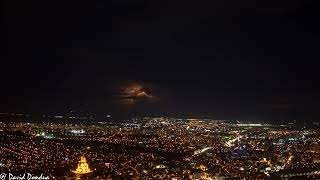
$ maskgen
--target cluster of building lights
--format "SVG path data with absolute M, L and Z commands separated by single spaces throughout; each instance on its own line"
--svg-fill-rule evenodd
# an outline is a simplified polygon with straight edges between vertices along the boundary
M 264 178 L 273 176 L 286 177 L 298 176 L 318 177 L 317 173 L 320 169 L 320 132 L 316 129 L 295 129 L 288 126 L 282 126 L 258 124 L 231 123 L 223 121 L 200 120 L 194 119 L 185 120 L 169 118 L 146 118 L 135 120 L 131 123 L 98 123 L 89 125 L 42 123 L 38 124 L 28 123 L 0 123 L 1 137 L 6 140 L 0 142 L 0 150 L 2 155 L 0 159 L 0 167 L 5 171 L 23 171 L 34 172 L 41 170 L 55 178 L 55 169 L 64 168 L 66 178 L 75 175 L 83 175 L 88 178 L 97 177 L 102 179 L 110 177 L 117 178 L 131 178 L 144 177 L 154 179 L 204 178 L 208 179 L 221 178 Z M 90 162 L 90 167 L 85 158 L 80 156 L 85 153 Z

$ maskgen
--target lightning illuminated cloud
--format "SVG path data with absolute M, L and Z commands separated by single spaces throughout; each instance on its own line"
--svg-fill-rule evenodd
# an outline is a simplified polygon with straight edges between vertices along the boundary
M 150 89 L 148 89 L 142 85 L 140 84 L 130 84 L 121 87 L 118 93 L 119 94 L 115 96 L 117 101 L 122 104 L 134 104 L 138 102 L 144 102 L 152 100 L 156 98 L 155 96 L 151 94 Z

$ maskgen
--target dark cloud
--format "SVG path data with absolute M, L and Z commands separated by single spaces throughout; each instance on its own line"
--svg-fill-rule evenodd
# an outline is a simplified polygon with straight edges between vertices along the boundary
M 128 105 L 132 105 L 138 103 L 142 103 L 155 102 L 155 100 L 160 99 L 151 93 L 151 88 L 146 86 L 140 83 L 128 83 L 117 88 L 117 91 L 115 95 L 114 96 L 114 100 L 118 103 Z

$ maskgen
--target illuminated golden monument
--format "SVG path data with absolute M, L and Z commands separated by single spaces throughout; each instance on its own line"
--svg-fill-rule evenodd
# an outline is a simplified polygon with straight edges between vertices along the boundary
M 83 156 L 81 156 L 81 160 L 78 162 L 78 166 L 76 170 L 72 172 L 78 175 L 90 173 L 93 171 L 91 170 L 90 169 L 86 161 L 86 158 Z

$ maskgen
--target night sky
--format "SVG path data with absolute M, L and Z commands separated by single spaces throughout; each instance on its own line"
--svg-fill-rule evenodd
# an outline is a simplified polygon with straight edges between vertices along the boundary
M 283 119 L 290 120 L 295 119 L 308 121 L 320 119 L 319 52 L 320 33 L 319 16 L 312 1 L 294 0 L 274 1 L 241 0 L 166 1 L 118 0 L 100 1 L 34 1 L 6 1 L 7 52 L 2 58 L 0 77 L 1 82 L 0 97 L 0 112 L 54 113 L 63 112 L 73 109 L 99 113 L 109 113 L 115 116 L 133 116 L 140 115 L 186 117 L 210 117 L 220 119 L 247 119 L 270 120 Z

